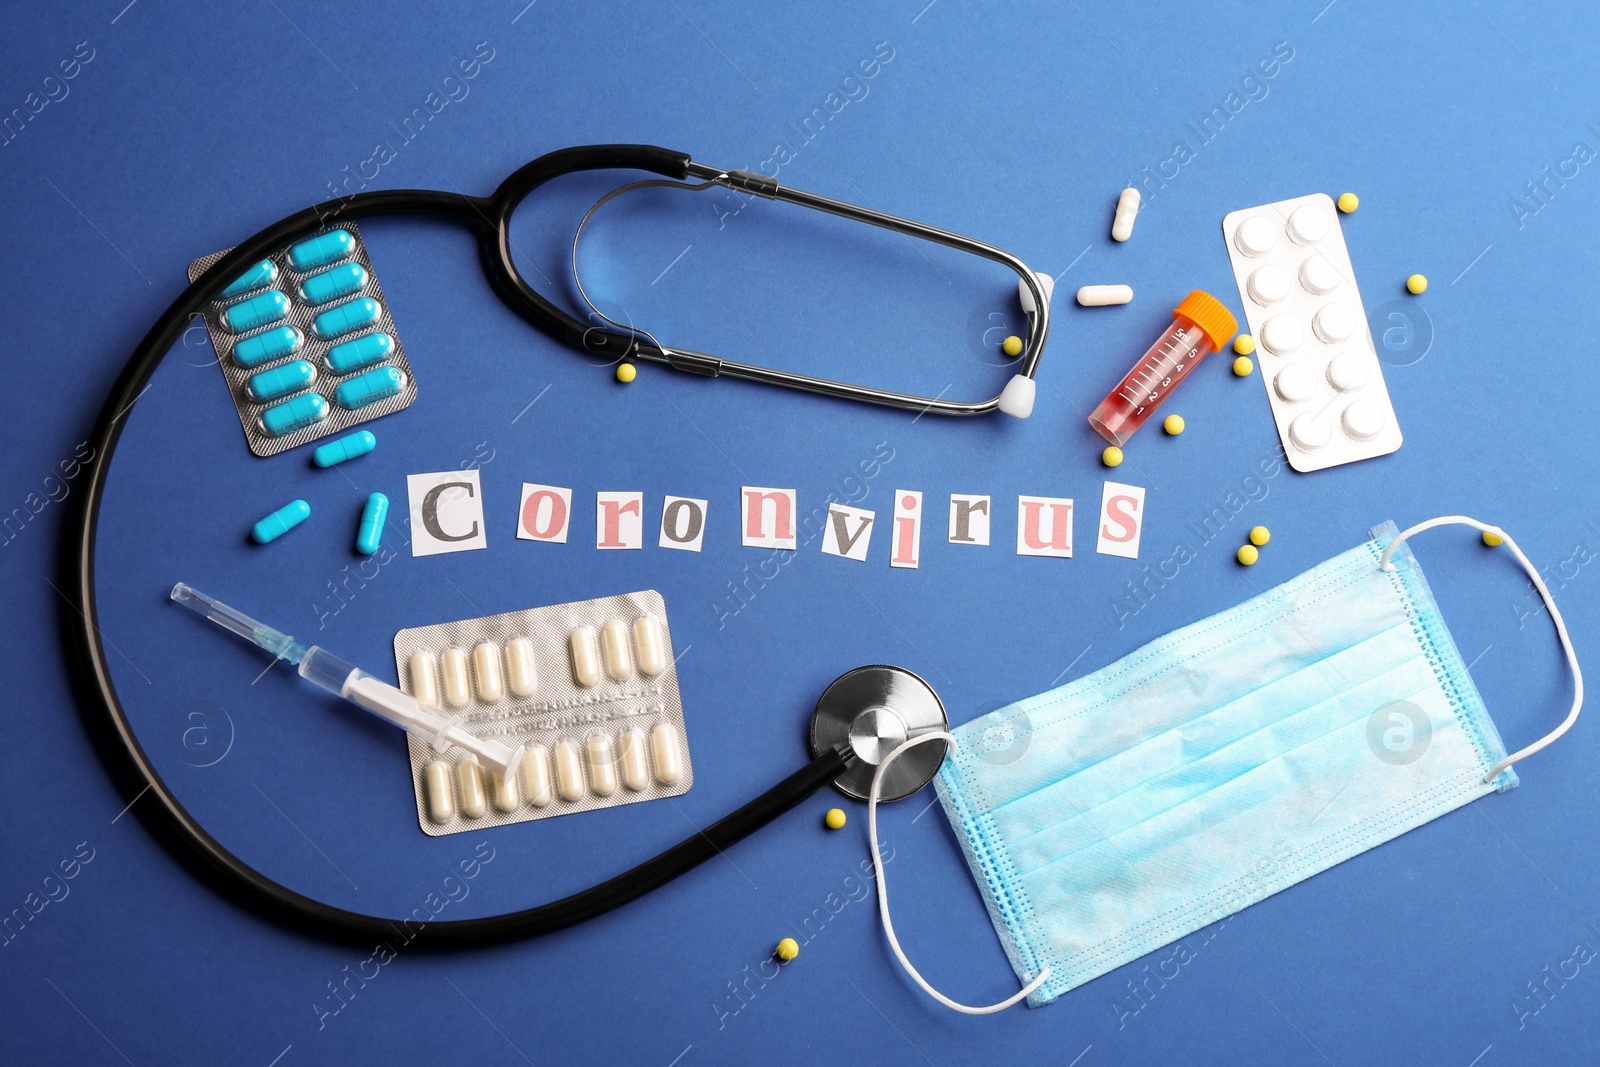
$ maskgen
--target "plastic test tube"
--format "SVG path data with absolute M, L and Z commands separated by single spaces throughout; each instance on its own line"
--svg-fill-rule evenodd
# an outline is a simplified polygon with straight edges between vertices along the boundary
M 1089 423 L 1103 438 L 1120 447 L 1128 441 L 1167 396 L 1207 354 L 1222 348 L 1237 330 L 1236 320 L 1222 303 L 1201 290 L 1192 291 L 1173 311 L 1173 322 L 1089 416 Z

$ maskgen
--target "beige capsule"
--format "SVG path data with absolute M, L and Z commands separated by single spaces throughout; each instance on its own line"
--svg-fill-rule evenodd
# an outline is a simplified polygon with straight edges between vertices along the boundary
M 491 771 L 490 775 L 492 800 L 496 809 L 503 813 L 512 813 L 519 805 L 516 775 L 508 777 L 497 771 Z
M 430 651 L 420 649 L 410 657 L 408 666 L 413 697 L 422 704 L 434 706 L 439 705 L 439 689 L 434 657 Z
M 486 812 L 486 796 L 482 769 L 476 757 L 470 754 L 463 757 L 456 765 L 458 783 L 460 794 L 460 806 L 462 814 L 469 818 L 479 818 Z
M 455 815 L 454 792 L 449 765 L 442 760 L 435 759 L 428 762 L 424 769 L 424 785 L 429 815 L 435 823 L 445 823 L 451 820 Z
M 537 676 L 532 643 L 527 637 L 516 637 L 506 644 L 506 680 L 511 693 L 516 697 L 523 698 L 531 696 L 537 684 Z
M 475 646 L 473 653 L 473 667 L 478 698 L 485 703 L 495 703 L 503 698 L 505 691 L 504 681 L 501 666 L 501 658 L 499 646 L 491 641 L 484 641 Z
M 583 625 L 573 629 L 569 640 L 574 681 L 580 686 L 589 687 L 595 685 L 600 679 L 600 663 L 595 631 L 591 626 Z
M 627 626 L 620 620 L 613 619 L 605 623 L 601 631 L 601 641 L 606 671 L 611 678 L 617 681 L 626 680 L 632 673 L 632 667 Z
M 588 737 L 585 746 L 591 792 L 602 797 L 608 797 L 617 791 L 618 779 L 614 750 L 610 739 L 605 733 L 595 732 Z
M 665 637 L 659 619 L 647 613 L 636 620 L 633 626 L 639 672 L 648 677 L 659 676 L 668 666 L 668 655 Z
M 531 744 L 526 747 L 522 769 L 524 791 L 530 804 L 537 809 L 547 806 L 552 799 L 549 754 L 543 745 Z
M 559 796 L 570 803 L 581 799 L 585 792 L 582 761 L 577 745 L 569 740 L 564 740 L 556 744 L 553 753 L 553 760 L 556 788 Z
M 683 774 L 684 766 L 676 728 L 671 723 L 661 722 L 651 731 L 650 740 L 652 768 L 656 780 L 662 784 L 670 786 L 678 782 Z
M 622 783 L 628 789 L 636 792 L 644 789 L 650 783 L 650 771 L 647 739 L 643 731 L 637 728 L 630 728 L 621 734 L 619 763 Z
M 468 654 L 463 648 L 452 647 L 445 650 L 441 657 L 441 677 L 443 697 L 448 706 L 457 708 L 464 707 L 471 699 L 471 686 L 468 664 Z

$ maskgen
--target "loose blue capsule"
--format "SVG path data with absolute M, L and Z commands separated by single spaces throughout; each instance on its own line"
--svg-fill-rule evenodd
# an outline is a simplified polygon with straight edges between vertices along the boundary
M 380 547 L 383 528 L 389 505 L 388 499 L 382 492 L 374 492 L 368 497 L 360 520 L 356 542 L 356 550 L 363 555 L 373 555 Z
M 371 452 L 375 447 L 376 442 L 375 437 L 370 431 L 362 430 L 319 446 L 313 453 L 313 461 L 318 468 L 326 468 Z
M 253 524 L 251 536 L 257 543 L 266 544 L 280 536 L 309 518 L 311 511 L 309 504 L 302 499 L 296 499 Z
M 263 259 L 254 265 L 223 289 L 221 296 L 224 299 L 230 299 L 250 292 L 272 283 L 277 277 L 278 269 L 271 260 Z
M 233 358 L 241 366 L 250 368 L 297 351 L 303 342 L 303 336 L 297 328 L 290 326 L 282 326 L 238 341 L 233 348 Z
M 359 263 L 347 263 L 321 272 L 305 279 L 300 286 L 300 293 L 304 300 L 313 305 L 320 305 L 329 301 L 359 291 L 367 282 L 367 273 Z
M 221 315 L 222 322 L 231 332 L 240 333 L 281 320 L 288 313 L 289 299 L 280 291 L 270 290 L 227 308 Z
M 334 373 L 342 374 L 379 363 L 387 359 L 394 347 L 394 341 L 388 334 L 379 332 L 367 334 L 352 340 L 333 346 L 325 355 L 326 367 Z
M 375 402 L 398 394 L 406 384 L 405 375 L 393 367 L 385 366 L 367 372 L 343 382 L 336 388 L 335 399 L 343 407 L 352 411 Z
M 347 230 L 339 229 L 298 243 L 290 248 L 288 255 L 291 266 L 297 271 L 306 271 L 345 258 L 353 252 L 355 245 L 354 237 Z
M 314 332 L 323 339 L 334 338 L 369 325 L 379 317 L 381 308 L 372 298 L 362 297 L 337 306 L 319 315 L 313 325 Z
M 317 393 L 309 392 L 267 408 L 260 414 L 260 423 L 265 432 L 273 436 L 280 436 L 316 423 L 326 417 L 328 410 L 327 402 Z

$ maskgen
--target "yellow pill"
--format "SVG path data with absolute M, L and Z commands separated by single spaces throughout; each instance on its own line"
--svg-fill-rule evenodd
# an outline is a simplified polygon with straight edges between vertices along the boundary
M 622 363 L 617 366 L 615 373 L 617 381 L 624 383 L 630 383 L 635 380 L 637 374 L 636 367 L 630 363 Z
M 1428 283 L 1426 277 L 1420 274 L 1413 274 L 1407 279 L 1405 284 L 1408 291 L 1414 295 L 1418 295 L 1422 293 L 1427 289 Z
M 1166 417 L 1163 422 L 1163 429 L 1168 435 L 1175 436 L 1182 434 L 1185 428 L 1185 422 L 1181 415 L 1173 414 Z
M 1241 377 L 1248 376 L 1253 372 L 1254 366 L 1253 361 L 1246 356 L 1240 355 L 1233 362 L 1232 368 L 1235 375 Z
M 1245 333 L 1241 333 L 1233 340 L 1233 347 L 1236 353 L 1240 355 L 1248 355 L 1254 352 L 1256 345 L 1255 341 L 1252 335 Z
M 1337 201 L 1338 210 L 1344 213 L 1352 213 L 1356 211 L 1359 205 L 1359 199 L 1355 193 L 1347 192 L 1340 195 Z
M 795 959 L 800 951 L 798 943 L 792 938 L 785 937 L 777 944 L 775 954 L 780 960 L 789 961 Z
M 1482 540 L 1485 545 L 1489 547 L 1497 547 L 1503 543 L 1503 538 L 1496 534 L 1486 531 L 1482 532 Z
M 846 824 L 847 818 L 846 814 L 842 809 L 836 808 L 832 808 L 826 813 L 824 821 L 827 828 L 831 830 L 837 830 L 843 828 Z
M 1259 550 L 1253 545 L 1247 544 L 1240 547 L 1237 552 L 1236 557 L 1239 563 L 1243 565 L 1248 566 L 1255 564 L 1258 560 L 1259 556 Z
M 1248 536 L 1251 544 L 1257 546 L 1264 546 L 1270 541 L 1271 534 L 1268 528 L 1262 525 L 1257 525 L 1250 530 Z
M 1124 458 L 1122 450 L 1116 446 L 1109 446 L 1102 451 L 1102 463 L 1107 467 L 1115 467 L 1121 464 Z
M 1023 349 L 1023 341 L 1018 337 L 1014 335 L 1007 337 L 1004 341 L 1002 347 L 1003 352 L 1008 356 L 1014 357 L 1020 355 Z

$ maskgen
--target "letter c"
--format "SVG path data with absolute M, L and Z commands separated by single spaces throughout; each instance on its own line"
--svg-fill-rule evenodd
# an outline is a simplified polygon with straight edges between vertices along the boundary
M 462 541 L 477 537 L 479 530 L 478 523 L 474 521 L 469 531 L 463 534 L 453 535 L 446 533 L 439 524 L 438 511 L 438 498 L 444 490 L 459 487 L 465 489 L 469 498 L 474 495 L 472 483 L 462 481 L 443 483 L 431 488 L 424 497 L 421 510 L 422 522 L 429 535 L 438 541 L 453 542 Z

